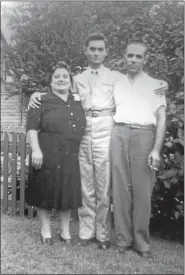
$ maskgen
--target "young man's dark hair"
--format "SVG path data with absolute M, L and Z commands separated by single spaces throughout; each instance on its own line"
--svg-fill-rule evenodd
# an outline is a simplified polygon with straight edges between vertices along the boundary
M 86 47 L 88 47 L 90 41 L 93 41 L 100 40 L 105 42 L 105 46 L 107 47 L 107 41 L 103 33 L 98 32 L 94 32 L 94 33 L 89 34 L 86 39 L 85 44 Z

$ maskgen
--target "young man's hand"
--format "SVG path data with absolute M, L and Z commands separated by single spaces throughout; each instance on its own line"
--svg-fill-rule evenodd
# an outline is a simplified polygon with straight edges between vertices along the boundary
M 164 81 L 160 81 L 160 87 L 154 90 L 154 93 L 159 96 L 161 96 L 161 97 L 165 95 L 168 89 L 168 83 Z
M 40 99 L 41 101 L 41 94 L 40 92 L 36 92 L 32 94 L 30 98 L 28 106 L 28 109 L 29 111 L 30 107 L 35 108 L 39 108 L 39 107 L 41 104 Z

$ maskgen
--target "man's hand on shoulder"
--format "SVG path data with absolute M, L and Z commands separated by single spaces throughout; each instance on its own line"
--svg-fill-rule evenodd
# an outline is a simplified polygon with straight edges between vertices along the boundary
M 166 92 L 168 89 L 168 83 L 167 82 L 162 80 L 157 80 L 159 81 L 158 88 L 155 89 L 154 92 L 157 96 L 161 96 L 159 97 L 165 96 Z
M 31 108 L 29 107 L 35 108 L 39 108 L 39 107 L 41 104 L 41 95 L 43 95 L 43 92 L 42 94 L 39 92 L 35 92 L 31 95 L 28 106 L 28 110 Z

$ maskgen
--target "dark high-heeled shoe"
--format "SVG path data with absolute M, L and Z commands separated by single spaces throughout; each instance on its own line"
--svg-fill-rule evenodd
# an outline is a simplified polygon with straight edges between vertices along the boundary
M 64 239 L 59 233 L 59 237 L 60 241 L 65 243 L 66 244 L 71 244 L 71 239 L 70 238 L 66 239 Z
M 53 239 L 51 238 L 45 238 L 41 235 L 40 234 L 40 239 L 42 244 L 52 245 L 53 243 Z

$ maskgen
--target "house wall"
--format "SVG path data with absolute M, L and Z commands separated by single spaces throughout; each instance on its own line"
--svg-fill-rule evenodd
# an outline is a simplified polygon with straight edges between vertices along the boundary
M 21 103 L 22 109 L 22 114 L 21 112 L 22 120 L 22 126 L 26 127 L 24 126 L 26 126 L 27 114 L 27 108 L 29 101 L 30 95 L 28 95 L 22 94 L 22 105 Z
M 23 95 L 20 90 L 20 94 L 11 96 L 12 92 L 16 90 L 16 87 L 14 83 L 14 79 L 10 76 L 7 75 L 7 70 L 5 62 L 5 53 L 7 49 L 8 46 L 5 39 L 4 40 L 4 36 L 1 31 L 1 131 L 8 129 L 10 130 L 17 129 L 17 130 L 21 128 L 23 130 L 25 129 L 27 113 L 27 108 L 29 97 L 30 96 Z
M 8 95 L 11 94 L 11 89 L 13 89 L 13 87 L 12 86 L 8 92 L 6 89 L 7 84 L 1 81 L 1 126 L 2 128 L 11 127 L 17 127 L 21 126 L 21 96 L 19 95 L 15 95 L 11 97 L 8 98 Z
M 5 53 L 7 45 L 6 42 L 3 37 L 1 33 L 1 79 L 4 80 L 5 80 Z

